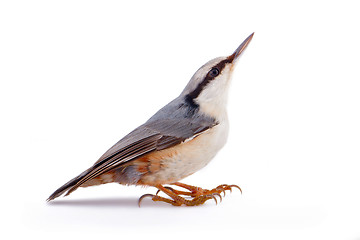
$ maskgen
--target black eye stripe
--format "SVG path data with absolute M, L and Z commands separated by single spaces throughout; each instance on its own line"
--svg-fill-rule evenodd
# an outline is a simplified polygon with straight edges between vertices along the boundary
M 210 70 L 207 76 L 204 80 L 204 81 L 208 78 L 210 79 L 208 80 L 212 80 L 215 77 L 219 75 L 225 67 L 227 63 L 228 63 L 232 62 L 227 59 L 224 59 L 224 60 L 220 62 Z M 214 76 L 211 74 L 212 70 L 213 70 L 216 69 L 219 71 L 217 75 L 215 76 Z
M 208 83 L 221 73 L 221 71 L 225 68 L 226 64 L 231 62 L 228 58 L 225 59 L 212 68 L 210 70 L 204 79 L 193 91 L 186 95 L 186 101 L 196 105 L 193 100 L 199 96 L 201 92 Z M 211 74 L 212 70 L 214 70 L 214 69 L 218 70 L 217 74 Z

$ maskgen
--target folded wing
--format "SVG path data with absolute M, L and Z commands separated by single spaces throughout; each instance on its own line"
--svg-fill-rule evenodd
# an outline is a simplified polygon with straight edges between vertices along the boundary
M 54 192 L 48 199 L 48 201 L 52 200 L 61 195 L 67 191 L 66 195 L 68 195 L 86 182 L 104 173 L 122 166 L 123 164 L 138 158 L 148 153 L 169 148 L 181 143 L 188 139 L 198 135 L 218 124 L 212 119 L 203 119 L 200 121 L 193 119 L 181 118 L 183 119 L 158 119 L 154 121 L 150 121 L 137 128 L 119 141 L 100 157 L 100 159 L 91 167 L 76 177 L 65 184 Z

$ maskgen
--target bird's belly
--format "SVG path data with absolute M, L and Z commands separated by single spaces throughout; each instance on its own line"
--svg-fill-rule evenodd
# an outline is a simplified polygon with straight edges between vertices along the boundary
M 140 176 L 139 184 L 151 185 L 171 183 L 178 181 L 194 173 L 207 165 L 220 149 L 225 145 L 228 134 L 228 126 L 227 121 L 218 125 L 196 137 L 174 147 L 153 153 L 145 156 L 146 160 L 141 162 L 146 162 L 147 164 L 144 174 Z M 141 170 L 141 164 L 139 164 L 140 168 Z

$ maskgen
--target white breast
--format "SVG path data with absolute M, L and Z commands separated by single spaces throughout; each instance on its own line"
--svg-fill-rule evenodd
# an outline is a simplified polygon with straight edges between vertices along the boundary
M 228 136 L 229 125 L 227 118 L 222 119 L 221 123 L 197 136 L 196 137 L 176 146 L 171 149 L 175 154 L 170 158 L 164 158 L 161 162 L 161 170 L 157 172 L 147 176 L 145 181 L 153 182 L 157 182 L 162 184 L 176 182 L 196 172 L 208 164 L 225 144 Z

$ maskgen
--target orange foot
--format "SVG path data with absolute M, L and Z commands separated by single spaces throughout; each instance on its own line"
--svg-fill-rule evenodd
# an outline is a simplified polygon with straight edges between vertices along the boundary
M 176 182 L 171 185 L 175 185 L 186 189 L 192 192 L 183 192 L 184 194 L 182 195 L 188 195 L 194 197 L 202 195 L 211 194 L 218 193 L 216 194 L 224 193 L 224 197 L 225 195 L 225 191 L 228 190 L 231 192 L 232 192 L 232 187 L 238 188 L 242 194 L 242 191 L 240 187 L 236 185 L 230 185 L 224 184 L 220 185 L 215 188 L 211 190 L 202 189 L 202 188 L 189 185 L 178 182 Z
M 203 204 L 210 199 L 214 199 L 217 204 L 216 195 L 222 200 L 221 193 L 225 193 L 226 190 L 232 190 L 232 187 L 236 187 L 242 192 L 240 187 L 236 185 L 228 185 L 224 184 L 217 187 L 211 190 L 208 190 L 193 186 L 177 182 L 175 182 L 170 185 L 175 185 L 186 189 L 190 191 L 182 191 L 176 190 L 170 187 L 165 187 L 161 185 L 155 185 L 158 189 L 156 195 L 151 194 L 146 194 L 140 197 L 138 204 L 140 205 L 141 201 L 146 197 L 151 197 L 153 201 L 160 201 L 168 203 L 177 206 L 185 205 L 188 206 L 195 206 Z M 157 195 L 161 191 L 168 195 L 172 199 L 168 199 Z M 189 196 L 193 198 L 189 200 L 182 197 L 180 195 Z

